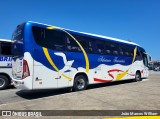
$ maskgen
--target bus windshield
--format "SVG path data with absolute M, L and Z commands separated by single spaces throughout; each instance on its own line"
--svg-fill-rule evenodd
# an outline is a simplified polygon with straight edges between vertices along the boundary
M 12 54 L 15 56 L 22 56 L 24 51 L 23 48 L 23 30 L 24 24 L 20 24 L 22 25 L 18 25 L 12 36 L 12 39 L 10 40 L 14 41 L 12 43 Z

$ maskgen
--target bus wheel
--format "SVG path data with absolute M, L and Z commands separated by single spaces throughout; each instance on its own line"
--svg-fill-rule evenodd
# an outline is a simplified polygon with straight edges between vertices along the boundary
M 73 89 L 74 91 L 78 91 L 85 90 L 87 86 L 87 78 L 83 75 L 79 75 L 75 77 Z
M 137 71 L 135 77 L 135 81 L 138 82 L 136 81 L 141 81 L 142 79 L 141 80 L 141 76 L 140 72 Z
M 4 89 L 9 85 L 9 81 L 7 77 L 3 75 L 0 75 L 0 90 Z

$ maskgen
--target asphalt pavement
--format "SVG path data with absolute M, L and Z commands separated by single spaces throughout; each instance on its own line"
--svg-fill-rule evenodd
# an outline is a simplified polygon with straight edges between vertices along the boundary
M 18 89 L 12 88 L 10 88 L 6 90 L 1 90 L 0 93 L 0 110 L 160 110 L 160 72 L 158 72 L 150 71 L 150 76 L 146 79 L 141 80 L 143 81 L 138 82 L 134 82 L 130 80 L 126 81 L 122 81 L 103 84 L 97 85 L 91 85 L 87 90 L 78 92 L 71 92 L 67 89 L 53 90 L 40 90 L 31 92 L 29 91 L 22 91 Z

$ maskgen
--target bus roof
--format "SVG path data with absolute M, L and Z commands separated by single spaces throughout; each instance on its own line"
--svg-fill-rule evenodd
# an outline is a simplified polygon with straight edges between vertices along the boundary
M 1 41 L 4 42 L 13 42 L 11 40 L 5 39 L 0 39 L 0 43 Z
M 73 32 L 82 34 L 87 35 L 92 37 L 96 37 L 106 39 L 115 41 L 123 43 L 132 44 L 132 45 L 141 46 L 133 42 L 120 39 L 107 36 L 99 35 L 85 32 L 81 32 L 73 30 L 62 28 L 63 29 Z M 37 22 L 31 21 L 29 21 L 27 22 L 39 24 L 47 26 L 52 26 L 54 25 L 50 25 Z M 60 28 L 62 27 L 57 27 Z

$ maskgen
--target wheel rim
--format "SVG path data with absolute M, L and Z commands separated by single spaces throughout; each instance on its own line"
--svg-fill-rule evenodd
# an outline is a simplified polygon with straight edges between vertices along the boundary
M 77 80 L 77 87 L 79 90 L 84 89 L 85 85 L 85 83 L 84 79 L 81 79 Z
M 6 84 L 5 83 L 4 79 L 0 78 L 0 87 L 2 87 Z

